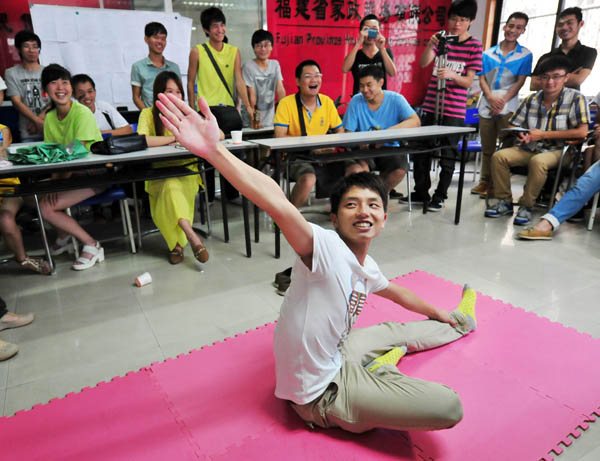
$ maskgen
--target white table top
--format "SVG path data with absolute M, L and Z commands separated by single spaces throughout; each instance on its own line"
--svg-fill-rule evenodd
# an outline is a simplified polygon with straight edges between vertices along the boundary
M 9 167 L 0 169 L 0 177 L 12 177 L 27 174 L 73 169 L 90 168 L 102 166 L 108 163 L 115 164 L 131 162 L 150 161 L 152 162 L 157 161 L 189 157 L 195 156 L 182 146 L 162 146 L 160 147 L 153 147 L 140 151 L 114 155 L 101 155 L 89 153 L 86 157 L 66 162 L 37 165 L 13 165 Z M 234 144 L 229 141 L 222 142 L 230 151 L 243 150 L 255 147 L 257 146 L 252 143 L 244 141 L 239 144 Z M 9 148 L 9 152 L 15 152 L 17 148 L 32 145 L 32 143 L 13 144 Z
M 253 139 L 252 142 L 275 150 L 286 149 L 304 149 L 341 146 L 346 145 L 376 143 L 404 140 L 465 134 L 475 132 L 475 128 L 439 126 L 435 125 L 412 128 L 401 128 L 390 130 L 385 130 L 361 132 L 353 132 L 322 135 L 257 139 Z

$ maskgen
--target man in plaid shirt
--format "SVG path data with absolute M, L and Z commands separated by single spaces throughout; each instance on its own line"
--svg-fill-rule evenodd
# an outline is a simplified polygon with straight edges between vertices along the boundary
M 518 144 L 514 147 L 498 150 L 491 158 L 492 189 L 487 195 L 498 200 L 485 211 L 485 217 L 495 218 L 513 214 L 513 210 L 510 177 L 510 168 L 516 166 L 528 166 L 528 175 L 523 194 L 519 201 L 519 208 L 514 221 L 514 225 L 527 225 L 530 221 L 534 204 L 545 183 L 548 170 L 557 166 L 566 140 L 586 137 L 590 118 L 585 98 L 580 92 L 564 86 L 569 77 L 570 60 L 563 56 L 552 56 L 540 65 L 539 73 L 543 89 L 529 96 L 519 105 L 509 122 L 512 127 L 519 127 L 525 130 L 518 132 L 517 138 Z

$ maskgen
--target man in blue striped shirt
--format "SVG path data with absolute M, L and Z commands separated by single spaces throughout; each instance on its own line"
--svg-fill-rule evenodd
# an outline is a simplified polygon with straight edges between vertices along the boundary
M 531 71 L 532 65 L 532 54 L 529 49 L 519 44 L 517 40 L 525 31 L 528 21 L 528 16 L 520 12 L 514 12 L 509 17 L 504 27 L 504 40 L 497 45 L 490 48 L 484 52 L 482 59 L 482 71 L 478 73 L 482 93 L 479 104 L 479 126 L 482 150 L 482 162 L 480 183 L 472 189 L 471 193 L 486 197 L 491 180 L 491 174 L 490 169 L 491 157 L 495 151 L 497 139 L 503 136 L 502 129 L 507 128 L 509 120 L 518 105 L 518 93 Z
M 566 57 L 557 55 L 549 58 L 540 64 L 540 77 L 543 89 L 529 96 L 519 105 L 509 122 L 514 127 L 519 127 L 523 130 L 518 132 L 517 141 L 519 145 L 497 151 L 492 157 L 491 168 L 493 191 L 488 196 L 499 200 L 485 211 L 485 216 L 492 218 L 513 214 L 512 196 L 510 178 L 510 168 L 514 166 L 528 166 L 528 175 L 523 194 L 519 201 L 519 209 L 514 220 L 514 225 L 527 225 L 530 221 L 534 204 L 545 183 L 548 170 L 557 167 L 566 139 L 584 138 L 587 134 L 590 117 L 585 98 L 581 93 L 565 86 L 569 76 L 570 60 Z

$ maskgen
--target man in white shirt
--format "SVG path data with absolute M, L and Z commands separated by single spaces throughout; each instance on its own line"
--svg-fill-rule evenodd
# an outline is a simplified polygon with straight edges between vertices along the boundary
M 95 84 L 91 77 L 85 74 L 79 74 L 72 77 L 71 81 L 73 89 L 73 94 L 76 99 L 91 110 L 94 115 L 99 128 L 102 134 L 121 135 L 130 134 L 134 131 L 125 119 L 113 106 L 106 102 L 96 100 L 96 95 Z
M 432 430 L 452 427 L 462 419 L 462 406 L 459 396 L 446 386 L 409 377 L 400 373 L 395 366 L 402 355 L 440 346 L 460 338 L 475 329 L 475 292 L 465 289 L 460 307 L 452 312 L 437 309 L 405 288 L 388 282 L 368 253 L 370 243 L 382 230 L 386 221 L 387 191 L 382 182 L 371 173 L 354 174 L 340 180 L 331 196 L 331 219 L 335 230 L 327 230 L 307 222 L 295 206 L 290 203 L 276 182 L 232 155 L 218 140 L 217 122 L 204 99 L 199 100 L 200 115 L 183 101 L 161 93 L 157 107 L 163 112 L 165 125 L 187 149 L 211 163 L 242 194 L 269 214 L 280 228 L 297 255 L 290 287 L 284 300 L 274 337 L 277 397 L 289 401 L 295 410 L 307 423 L 325 427 L 340 427 L 356 434 L 376 427 L 403 430 Z M 351 330 L 369 293 L 376 293 L 430 319 L 402 324 L 393 322 Z

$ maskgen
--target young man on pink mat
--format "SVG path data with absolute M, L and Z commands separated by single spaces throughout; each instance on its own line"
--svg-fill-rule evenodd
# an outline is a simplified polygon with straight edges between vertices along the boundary
M 343 178 L 332 193 L 331 218 L 335 231 L 308 223 L 295 206 L 290 203 L 277 183 L 231 154 L 219 141 L 217 123 L 203 97 L 197 103 L 204 118 L 181 100 L 161 93 L 157 107 L 161 110 L 163 123 L 189 151 L 209 161 L 241 193 L 268 213 L 280 228 L 298 256 L 292 271 L 292 282 L 284 300 L 274 337 L 276 372 L 276 396 L 289 402 L 304 421 L 323 427 L 338 427 L 357 433 L 378 427 L 401 430 L 432 430 L 452 427 L 462 419 L 462 406 L 459 396 L 446 386 L 409 377 L 399 372 L 395 365 L 404 354 L 438 347 L 460 338 L 475 329 L 475 292 L 465 287 L 459 308 L 449 313 L 436 308 L 403 287 L 390 283 L 367 253 L 371 242 L 383 229 L 386 220 L 387 192 L 381 181 L 371 173 L 360 173 Z M 368 294 L 374 292 L 430 319 L 404 324 L 389 322 L 366 328 L 351 330 Z

